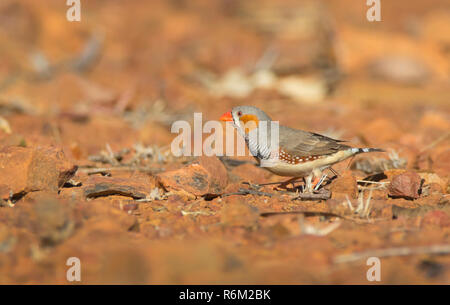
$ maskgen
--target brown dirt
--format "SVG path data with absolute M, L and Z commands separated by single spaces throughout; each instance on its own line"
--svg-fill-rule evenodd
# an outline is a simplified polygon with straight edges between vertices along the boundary
M 450 25 L 450 7 L 447 0 L 382 2 L 382 23 L 367 22 L 365 1 L 197 1 L 82 1 L 82 22 L 68 23 L 64 1 L 5 0 L 0 3 L 0 237 L 0 283 L 66 283 L 67 258 L 79 257 L 82 268 L 82 283 L 217 284 L 221 283 L 260 284 L 366 284 L 367 256 L 381 256 L 381 284 L 441 283 L 450 284 Z M 329 200 L 315 201 L 292 200 L 295 190 L 274 190 L 273 186 L 258 187 L 253 184 L 284 180 L 257 167 L 250 157 L 174 157 L 170 151 L 172 121 L 181 120 L 193 121 L 193 112 L 202 112 L 204 121 L 215 120 L 235 105 L 253 105 L 263 109 L 282 124 L 348 140 L 351 146 L 384 148 L 388 153 L 363 154 L 333 167 L 342 175 L 324 187 L 332 192 Z M 434 246 L 447 246 L 441 253 L 433 253 Z M 394 249 L 407 249 L 403 256 Z

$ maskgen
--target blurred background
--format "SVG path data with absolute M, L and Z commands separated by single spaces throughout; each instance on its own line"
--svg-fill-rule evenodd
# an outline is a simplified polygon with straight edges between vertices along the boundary
M 0 8 L 0 146 L 60 146 L 68 158 L 81 167 L 93 163 L 91 157 L 107 149 L 113 152 L 140 147 L 166 150 L 174 136 L 169 130 L 173 121 L 183 119 L 192 121 L 194 112 L 202 112 L 204 120 L 216 120 L 235 105 L 256 105 L 285 125 L 348 140 L 355 145 L 365 145 L 393 150 L 404 168 L 433 172 L 447 182 L 450 170 L 450 4 L 447 0 L 413 1 L 381 1 L 381 22 L 369 22 L 366 18 L 368 7 L 365 0 L 333 0 L 323 1 L 227 0 L 109 1 L 81 0 L 81 22 L 68 22 L 66 1 L 1 0 Z M 87 265 L 83 278 L 88 282 L 137 283 L 365 283 L 365 273 L 352 267 L 332 269 L 330 255 L 338 249 L 357 244 L 356 249 L 383 246 L 388 233 L 388 242 L 449 241 L 442 231 L 418 234 L 417 240 L 389 235 L 390 225 L 378 228 L 379 235 L 368 241 L 352 223 L 341 235 L 325 240 L 315 237 L 286 241 L 279 236 L 297 236 L 290 228 L 292 220 L 271 221 L 266 231 L 220 231 L 208 234 L 203 225 L 214 223 L 214 217 L 196 222 L 173 212 L 176 203 L 147 204 L 137 209 L 138 227 L 121 209 L 125 201 L 118 196 L 85 209 L 73 208 L 61 212 L 74 222 L 74 236 L 54 247 L 40 247 L 39 227 L 48 215 L 41 219 L 33 204 L 23 204 L 23 210 L 9 211 L 0 208 L 0 258 L 0 282 L 65 282 L 65 258 L 77 251 Z M 448 281 L 449 270 L 433 278 L 421 269 L 422 260 L 406 261 L 393 258 L 385 274 L 390 283 Z M 164 170 L 181 167 L 164 154 Z M 15 244 L 11 251 L 2 250 L 2 238 Z M 445 182 L 440 182 L 444 193 L 449 191 Z M 158 209 L 167 214 L 154 215 Z M 80 224 L 91 216 L 89 224 Z M 448 258 L 441 266 L 449 266 Z

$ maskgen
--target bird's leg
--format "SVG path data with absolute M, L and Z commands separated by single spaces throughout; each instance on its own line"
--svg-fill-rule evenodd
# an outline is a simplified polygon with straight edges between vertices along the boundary
M 318 180 L 314 187 L 314 191 L 318 190 L 320 186 L 326 178 L 327 176 L 327 174 L 323 174 L 321 178 L 319 180 L 317 177 L 315 181 Z
M 311 172 L 311 174 L 305 177 L 304 178 L 305 186 L 304 191 L 305 189 L 307 193 L 312 193 L 313 188 L 312 187 L 312 181 L 313 175 Z
M 315 168 L 311 174 L 314 179 L 311 186 L 311 192 L 317 190 L 322 182 L 323 182 L 322 178 L 323 176 L 322 172 L 320 169 L 316 168 L 316 170 Z
M 314 191 L 318 190 L 320 186 L 323 182 L 327 176 L 326 174 L 323 174 L 321 170 L 317 169 L 310 174 L 310 175 L 305 178 L 305 183 L 306 189 L 308 193 L 312 193 Z

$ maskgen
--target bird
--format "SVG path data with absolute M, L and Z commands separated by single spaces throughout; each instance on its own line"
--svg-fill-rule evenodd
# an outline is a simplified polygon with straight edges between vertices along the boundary
M 292 178 L 280 184 L 285 186 L 301 178 L 305 181 L 305 191 L 311 193 L 318 188 L 325 178 L 323 171 L 328 168 L 335 173 L 331 166 L 358 154 L 372 152 L 383 152 L 384 150 L 377 148 L 354 148 L 342 143 L 346 141 L 335 139 L 316 133 L 295 129 L 278 124 L 277 145 L 272 145 L 275 133 L 270 127 L 274 121 L 262 110 L 253 106 L 237 106 L 220 117 L 220 121 L 231 122 L 243 138 L 250 152 L 260 166 L 265 162 L 270 165 L 263 167 L 267 170 L 277 175 Z M 266 162 L 271 160 L 272 163 Z

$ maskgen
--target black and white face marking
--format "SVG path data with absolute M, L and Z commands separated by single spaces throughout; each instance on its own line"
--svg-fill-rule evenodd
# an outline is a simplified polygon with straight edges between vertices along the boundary
M 244 113 L 239 108 L 237 109 L 233 109 L 231 113 L 232 114 L 233 124 L 235 128 L 236 128 L 238 132 L 243 138 L 247 140 L 248 138 L 249 137 L 245 134 L 244 127 L 240 119 Z

